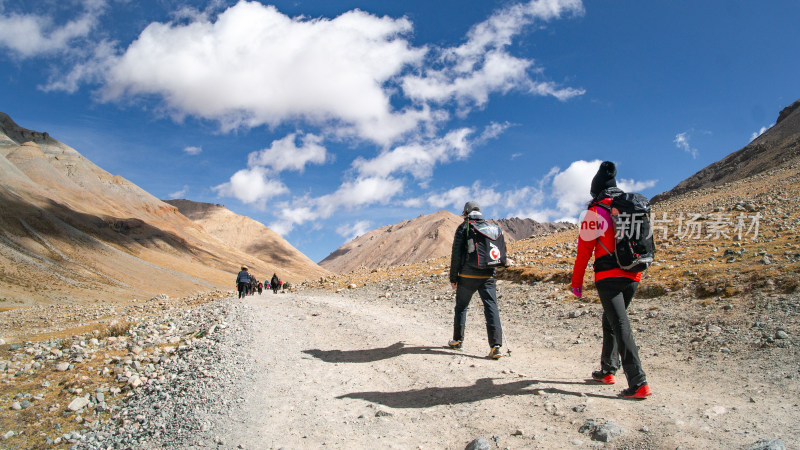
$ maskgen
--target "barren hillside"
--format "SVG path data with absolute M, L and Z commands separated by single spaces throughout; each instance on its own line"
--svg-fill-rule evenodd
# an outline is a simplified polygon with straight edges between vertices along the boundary
M 213 237 L 200 226 L 183 216 L 176 207 L 163 202 L 122 177 L 112 175 L 95 165 L 75 150 L 44 133 L 28 130 L 17 125 L 7 115 L 0 113 L 0 270 L 0 308 L 38 303 L 128 300 L 162 294 L 177 296 L 221 288 L 233 288 L 233 279 L 240 264 L 245 263 L 264 276 L 276 270 L 276 265 L 241 251 Z M 306 279 L 306 270 L 285 270 L 283 279 L 296 282 Z
M 652 199 L 653 203 L 684 193 L 735 181 L 770 170 L 800 155 L 800 99 L 783 109 L 779 114 L 775 125 L 743 148 L 704 168 L 680 183 L 672 189 L 656 196 Z
M 463 219 L 447 211 L 443 210 L 429 215 L 422 215 L 414 219 L 382 227 L 354 239 L 339 248 L 318 264 L 334 273 L 346 273 L 361 268 L 374 269 L 401 265 L 450 254 L 454 232 Z
M 244 253 L 265 261 L 273 267 L 271 272 L 263 274 L 259 279 L 265 278 L 273 273 L 277 273 L 282 279 L 288 279 L 285 274 L 291 274 L 292 280 L 316 279 L 323 276 L 330 275 L 328 271 L 319 266 L 276 233 L 264 225 L 248 217 L 236 214 L 221 205 L 179 199 L 164 201 L 178 208 L 182 214 L 201 226 L 212 236 Z

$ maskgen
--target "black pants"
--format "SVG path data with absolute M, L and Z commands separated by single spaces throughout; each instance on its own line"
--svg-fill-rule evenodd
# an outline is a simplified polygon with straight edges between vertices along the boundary
M 616 277 L 599 280 L 595 284 L 604 309 L 602 320 L 603 338 L 601 357 L 601 367 L 604 372 L 616 373 L 620 366 L 620 360 L 626 376 L 629 386 L 636 386 L 646 383 L 646 376 L 642 369 L 637 347 L 635 343 L 627 313 L 627 309 L 638 287 L 639 282 L 623 277 Z
M 478 279 L 459 277 L 456 292 L 456 299 L 453 340 L 462 341 L 464 338 L 467 309 L 474 293 L 477 290 L 483 303 L 488 340 L 491 347 L 498 345 L 502 345 L 502 329 L 496 299 L 496 281 L 494 278 L 486 279 Z
M 237 284 L 238 290 L 238 298 L 244 298 L 246 294 L 247 286 L 248 288 L 248 283 L 243 283 L 241 282 Z

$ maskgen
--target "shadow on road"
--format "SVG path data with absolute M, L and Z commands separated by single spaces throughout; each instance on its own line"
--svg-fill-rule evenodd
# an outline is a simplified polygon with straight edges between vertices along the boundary
M 403 342 L 398 342 L 387 347 L 362 350 L 322 350 L 316 349 L 304 350 L 302 352 L 326 362 L 337 363 L 365 363 L 378 361 L 393 358 L 404 355 L 410 354 L 433 355 L 462 356 L 470 358 L 486 359 L 482 357 L 456 352 L 446 347 L 416 346 L 408 346 Z
M 342 395 L 336 398 L 347 398 L 360 399 L 394 408 L 426 408 L 441 405 L 477 402 L 483 400 L 504 396 L 533 394 L 534 390 L 525 390 L 530 386 L 537 383 L 534 379 L 501 384 L 495 384 L 493 378 L 483 378 L 476 381 L 474 385 L 462 387 L 432 387 L 415 390 L 395 392 L 361 392 Z

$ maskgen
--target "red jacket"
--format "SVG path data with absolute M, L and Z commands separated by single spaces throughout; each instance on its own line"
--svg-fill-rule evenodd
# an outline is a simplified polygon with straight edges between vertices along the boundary
M 613 253 L 615 249 L 615 232 L 612 219 L 608 210 L 599 206 L 591 206 L 581 224 L 578 243 L 577 254 L 574 265 L 571 287 L 582 287 L 586 267 L 593 253 L 596 259 L 608 253 L 607 249 Z M 641 278 L 641 273 L 631 272 L 618 268 L 595 273 L 595 282 L 602 279 L 616 277 L 626 277 L 638 282 Z M 611 199 L 607 198 L 598 202 L 610 206 Z

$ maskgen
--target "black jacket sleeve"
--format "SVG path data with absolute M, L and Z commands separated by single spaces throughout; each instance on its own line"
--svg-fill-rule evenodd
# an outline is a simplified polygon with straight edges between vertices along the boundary
M 468 224 L 465 220 L 457 229 L 454 236 L 453 244 L 451 254 L 451 259 L 449 277 L 451 283 L 458 283 L 458 276 L 462 269 L 465 261 L 466 251 L 466 235 Z

